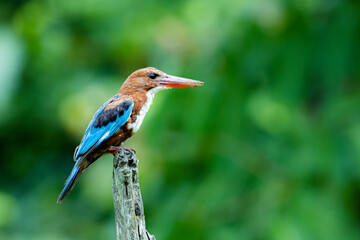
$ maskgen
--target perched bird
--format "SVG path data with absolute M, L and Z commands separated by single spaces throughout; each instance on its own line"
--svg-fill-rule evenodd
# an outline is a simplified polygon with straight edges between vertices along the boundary
M 101 106 L 94 115 L 87 128 L 80 144 L 75 150 L 74 155 L 75 164 L 67 180 L 63 189 L 58 198 L 57 203 L 61 202 L 72 189 L 83 171 L 101 156 L 108 153 L 114 154 L 120 149 L 123 142 L 138 131 L 149 108 L 152 103 L 155 94 L 160 90 L 172 88 L 188 88 L 202 86 L 203 82 L 188 79 L 169 75 L 155 68 L 149 67 L 148 68 L 140 69 L 132 73 L 126 80 L 121 87 L 118 93 Z M 133 149 L 124 148 L 130 151 Z

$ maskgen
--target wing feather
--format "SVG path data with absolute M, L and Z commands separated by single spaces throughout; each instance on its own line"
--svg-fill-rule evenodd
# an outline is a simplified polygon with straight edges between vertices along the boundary
M 97 111 L 93 117 L 77 150 L 75 154 L 75 160 L 77 160 L 91 149 L 100 145 L 104 141 L 116 133 L 126 122 L 130 116 L 131 113 L 134 106 L 133 98 L 113 98 L 108 101 Z

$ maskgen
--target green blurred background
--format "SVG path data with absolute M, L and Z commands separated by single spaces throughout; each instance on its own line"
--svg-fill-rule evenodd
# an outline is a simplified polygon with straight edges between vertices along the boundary
M 159 239 L 205 239 L 209 240 L 256 239 L 282 240 L 315 239 L 360 239 L 360 1 L 325 0 L 321 1 L 241 0 L 124 1 L 112 0 L 18 0 L 0 2 L 0 239 L 116 239 L 112 195 L 112 156 L 103 157 L 84 173 L 73 191 L 59 206 L 56 199 L 73 165 L 73 151 L 79 142 L 92 115 L 105 101 L 116 93 L 126 77 L 138 68 L 152 66 L 171 74 L 205 81 L 204 88 L 165 91 L 158 94 L 140 130 L 126 145 L 136 149 L 140 162 L 140 178 L 148 230 Z

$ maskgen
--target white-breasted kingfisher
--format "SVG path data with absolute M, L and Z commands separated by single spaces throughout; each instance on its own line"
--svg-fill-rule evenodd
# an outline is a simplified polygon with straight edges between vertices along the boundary
M 169 75 L 155 68 L 149 67 L 148 68 L 140 69 L 132 73 L 126 80 L 121 87 L 118 93 L 102 105 L 94 115 L 87 128 L 80 144 L 75 150 L 74 155 L 75 165 L 67 180 L 63 189 L 58 198 L 57 203 L 61 202 L 72 189 L 83 171 L 101 156 L 108 153 L 115 154 L 121 147 L 122 143 L 138 131 L 149 108 L 153 101 L 154 95 L 160 90 L 172 88 L 188 88 L 202 86 L 203 82 L 193 80 Z

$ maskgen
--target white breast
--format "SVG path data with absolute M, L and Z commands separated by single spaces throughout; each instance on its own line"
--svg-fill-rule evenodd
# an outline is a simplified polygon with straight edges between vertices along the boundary
M 136 133 L 139 129 L 142 123 L 145 116 L 145 115 L 149 109 L 153 101 L 153 99 L 156 93 L 161 90 L 169 89 L 168 87 L 164 87 L 160 86 L 162 87 L 157 87 L 152 89 L 147 92 L 146 97 L 147 95 L 147 100 L 143 106 L 140 110 L 140 112 L 135 121 L 135 122 L 132 123 L 128 125 L 131 130 L 132 128 L 133 133 Z

